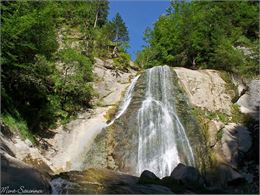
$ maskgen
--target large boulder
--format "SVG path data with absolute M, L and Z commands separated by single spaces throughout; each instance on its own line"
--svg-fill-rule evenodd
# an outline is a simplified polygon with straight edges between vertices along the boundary
M 191 186 L 189 187 L 198 186 L 203 186 L 204 184 L 204 180 L 202 176 L 200 175 L 199 171 L 195 168 L 190 166 L 186 166 L 183 164 L 179 163 L 175 169 L 172 172 L 170 176 L 173 180 L 177 181 L 180 183 L 185 185 L 186 186 Z
M 254 118 L 255 120 L 259 120 L 259 112 L 260 94 L 260 79 L 256 79 L 254 80 L 253 80 L 248 84 L 249 90 L 243 95 L 238 99 L 237 104 L 240 105 L 240 111 L 243 113 L 248 114 Z
M 184 89 L 188 96 L 190 101 L 193 105 L 207 110 L 213 112 L 217 111 L 225 113 L 229 115 L 231 114 L 232 96 L 227 90 L 226 85 L 227 84 L 221 77 L 219 72 L 214 70 L 192 70 L 179 67 L 173 68 L 177 74 L 179 80 Z
M 43 174 L 35 169 L 24 163 L 7 154 L 3 153 L 1 153 L 1 193 L 12 193 L 19 194 L 17 193 L 35 194 L 50 194 L 51 192 L 51 188 L 49 182 L 49 178 L 48 176 Z
M 168 188 L 164 186 L 151 184 L 142 184 L 138 183 L 138 179 L 137 177 L 105 169 L 93 169 L 93 168 L 81 172 L 75 171 L 68 172 L 55 176 L 51 183 L 52 185 L 53 193 L 62 194 L 172 194 L 172 191 Z
M 154 173 L 147 170 L 143 171 L 140 177 L 138 182 L 141 184 L 156 184 L 160 183 L 160 180 Z
M 208 140 L 210 147 L 214 147 L 216 144 L 218 140 L 217 135 L 220 130 L 225 126 L 224 123 L 221 122 L 216 120 L 211 120 L 208 124 L 208 136 L 209 134 L 208 139 L 210 140 Z
M 226 160 L 228 164 L 235 168 L 236 168 L 239 162 L 242 158 L 242 154 L 247 152 L 250 148 L 252 144 L 250 133 L 246 127 L 242 125 L 233 123 L 229 123 L 224 127 L 222 136 L 221 141 L 222 147 L 222 151 Z

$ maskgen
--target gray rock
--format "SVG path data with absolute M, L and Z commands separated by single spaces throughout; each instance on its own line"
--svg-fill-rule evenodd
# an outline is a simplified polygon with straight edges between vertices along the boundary
M 53 192 L 58 192 L 64 194 L 172 194 L 173 192 L 168 188 L 164 186 L 152 184 L 138 184 L 138 178 L 133 176 L 112 171 L 105 169 L 89 169 L 80 172 L 76 171 L 66 172 L 58 175 L 51 181 Z
M 240 107 L 240 111 L 243 113 L 248 114 L 254 118 L 255 120 L 259 120 L 259 114 L 260 96 L 260 80 L 258 79 L 251 81 L 248 86 L 249 86 L 249 90 L 243 95 L 238 99 L 237 103 Z
M 213 70 L 192 70 L 184 68 L 179 67 L 175 67 L 174 69 L 178 77 L 180 82 L 188 96 L 191 103 L 195 106 L 206 109 L 213 112 L 218 111 L 225 113 L 229 115 L 231 114 L 232 98 L 229 92 L 227 91 L 226 86 L 227 83 L 220 77 L 220 72 Z
M 172 172 L 170 176 L 173 180 L 177 181 L 187 186 L 202 186 L 204 185 L 204 181 L 202 177 L 196 168 L 189 166 L 184 166 L 186 165 L 179 163 L 177 166 Z
M 238 172 L 231 167 L 223 164 L 221 165 L 220 165 L 219 169 L 220 169 L 219 171 L 221 176 L 218 178 L 221 179 L 225 184 L 230 185 L 235 185 L 239 184 L 244 181 L 244 177 Z
M 249 173 L 242 173 L 243 177 L 245 178 L 248 183 L 253 183 L 254 175 Z
M 108 60 L 104 61 L 100 59 L 96 58 L 95 59 L 94 71 L 95 77 L 94 88 L 97 93 L 98 93 L 99 97 L 99 101 L 105 106 L 110 105 L 114 105 L 120 102 L 122 95 L 126 89 L 130 82 L 136 73 L 136 71 L 132 70 L 126 73 L 127 72 L 118 71 L 114 69 L 113 60 Z
M 231 78 L 233 83 L 237 88 L 237 94 L 239 97 L 243 95 L 248 89 L 248 88 L 247 86 L 241 78 L 242 77 L 240 77 L 237 75 L 232 75 Z
M 252 144 L 250 133 L 246 127 L 238 124 L 233 123 L 229 123 L 224 127 L 221 141 L 222 145 L 222 151 L 226 160 L 231 166 L 236 167 L 237 167 L 238 163 L 241 158 L 240 152 L 247 152 L 250 148 Z
M 211 147 L 215 146 L 215 145 L 217 141 L 217 135 L 218 131 L 222 129 L 225 126 L 224 123 L 221 122 L 216 120 L 211 120 L 208 124 L 208 129 L 209 139 L 208 141 Z
M 138 183 L 143 184 L 157 184 L 161 181 L 160 180 L 154 173 L 147 170 L 143 171 L 139 179 Z
M 20 161 L 12 157 L 7 154 L 1 154 L 1 193 L 8 193 L 9 190 L 13 190 L 14 194 L 23 193 L 21 192 L 28 194 L 28 193 L 37 194 L 50 194 L 51 190 L 48 177 L 35 169 Z

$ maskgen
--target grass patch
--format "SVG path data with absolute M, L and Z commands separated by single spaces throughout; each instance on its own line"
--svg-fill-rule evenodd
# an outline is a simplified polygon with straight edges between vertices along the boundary
M 2 123 L 4 123 L 12 132 L 16 132 L 20 133 L 20 135 L 25 139 L 29 139 L 34 145 L 36 141 L 32 133 L 29 131 L 27 123 L 19 116 L 16 118 L 11 115 L 7 113 L 5 114 L 1 114 L 1 119 Z
M 113 106 L 105 113 L 104 117 L 108 120 L 111 121 L 115 116 L 117 112 L 117 106 Z
M 118 57 L 114 58 L 113 59 L 114 64 L 116 69 L 122 70 L 123 71 L 127 71 L 130 65 L 130 63 L 129 65 L 131 59 L 129 54 L 128 54 L 124 52 L 119 52 L 118 55 Z
M 223 129 L 220 129 L 217 133 L 216 138 L 217 142 L 221 140 L 223 135 Z
M 218 120 L 226 124 L 227 123 L 230 121 L 230 117 L 226 114 L 221 112 L 215 111 L 217 112 L 213 112 L 205 110 L 204 110 L 198 107 L 193 107 L 193 114 L 198 118 L 200 122 L 205 123 L 205 121 L 206 119 L 211 120 Z
M 241 123 L 246 124 L 249 122 L 247 121 L 252 121 L 252 118 L 247 114 L 241 113 L 240 110 L 240 106 L 237 104 L 233 104 L 232 107 L 232 122 L 237 123 Z
M 221 73 L 219 74 L 221 78 L 225 81 L 225 86 L 227 93 L 231 96 L 232 100 L 232 102 L 238 101 L 237 100 L 239 96 L 238 92 L 235 85 L 232 80 L 231 77 L 231 73 L 230 73 L 223 71 L 218 71 Z

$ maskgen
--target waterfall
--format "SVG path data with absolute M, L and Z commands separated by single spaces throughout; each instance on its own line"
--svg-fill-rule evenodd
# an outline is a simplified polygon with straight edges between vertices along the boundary
M 147 78 L 146 85 L 146 92 L 145 97 L 139 110 L 137 115 L 139 136 L 138 149 L 138 173 L 140 174 L 142 171 L 147 170 L 154 172 L 157 176 L 162 177 L 170 174 L 176 165 L 181 162 L 195 167 L 195 162 L 192 150 L 184 128 L 179 119 L 176 113 L 174 91 L 172 85 L 174 84 L 173 77 L 174 76 L 168 66 L 162 66 L 160 67 L 154 67 L 146 71 Z
M 119 106 L 119 108 L 114 118 L 108 125 L 109 126 L 114 123 L 114 121 L 120 117 L 127 109 L 132 99 L 132 94 L 136 83 L 140 75 L 139 75 L 135 77 L 132 81 L 130 85 L 127 90 L 123 100 Z

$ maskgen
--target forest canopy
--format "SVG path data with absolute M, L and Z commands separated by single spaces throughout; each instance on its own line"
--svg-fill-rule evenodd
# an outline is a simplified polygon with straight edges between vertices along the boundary
M 193 1 L 173 0 L 166 14 L 161 16 L 152 29 L 147 29 L 144 36 L 148 46 L 138 53 L 136 62 L 143 67 L 147 68 L 158 65 L 166 64 L 172 66 L 181 66 L 194 69 L 203 68 L 219 69 L 242 74 L 243 75 L 256 75 L 258 72 L 259 57 L 258 53 L 259 49 L 259 2 L 255 1 Z
M 1 65 L 2 69 L 1 76 L 1 96 L 2 110 L 1 117 L 4 124 L 20 130 L 25 137 L 29 133 L 28 129 L 32 132 L 39 132 L 44 129 L 54 127 L 58 120 L 66 122 L 68 118 L 76 114 L 79 110 L 91 107 L 91 101 L 94 94 L 92 86 L 94 76 L 92 72 L 93 69 L 94 57 L 107 58 L 111 58 L 112 53 L 110 47 L 117 47 L 118 53 L 115 60 L 125 59 L 126 53 L 124 45 L 128 43 L 128 32 L 126 26 L 119 14 L 116 17 L 121 19 L 119 22 L 120 30 L 114 20 L 108 21 L 109 4 L 107 0 L 100 0 L 96 1 L 1 1 Z M 111 32 L 115 32 L 124 39 L 115 40 L 111 36 Z M 74 47 L 71 40 L 78 44 Z

